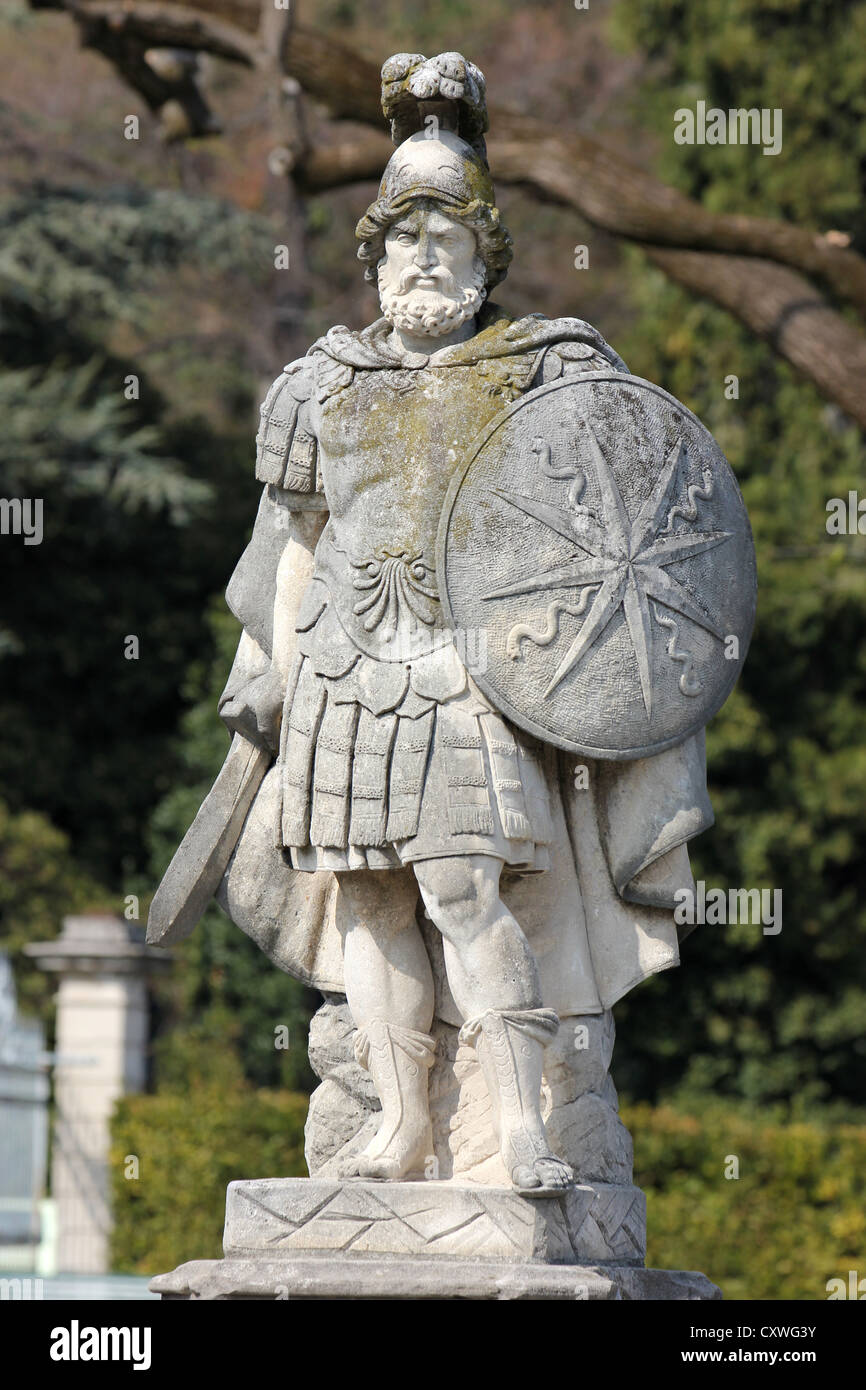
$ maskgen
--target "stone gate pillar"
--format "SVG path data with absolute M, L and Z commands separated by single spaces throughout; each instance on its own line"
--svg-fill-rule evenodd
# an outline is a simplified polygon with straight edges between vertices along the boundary
M 59 975 L 54 1082 L 55 1114 L 50 1184 L 57 1211 L 58 1239 L 57 1265 L 62 1272 L 106 1272 L 109 1264 L 110 1209 L 109 1126 L 113 1106 L 121 1095 L 143 1089 L 146 1083 L 149 1030 L 147 978 L 152 970 L 168 963 L 165 953 L 145 946 L 142 929 L 111 915 L 65 917 L 59 940 L 26 946 L 26 952 L 43 969 Z

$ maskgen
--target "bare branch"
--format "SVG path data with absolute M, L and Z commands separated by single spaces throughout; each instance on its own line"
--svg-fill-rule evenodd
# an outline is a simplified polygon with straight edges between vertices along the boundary
M 501 107 L 491 106 L 490 158 L 499 182 L 524 184 L 542 196 L 575 207 L 589 222 L 626 239 L 673 247 L 761 257 L 823 279 L 832 290 L 866 315 L 866 259 L 824 234 L 777 220 L 711 212 L 583 133 L 552 135 L 545 123 Z M 214 15 L 211 1 L 181 5 L 141 0 L 66 0 L 65 8 L 81 22 L 106 26 L 115 34 L 133 33 L 145 43 L 202 50 L 256 66 L 264 60 L 259 37 Z M 319 32 L 295 26 L 284 56 L 285 70 L 306 92 L 325 104 L 333 115 L 382 128 L 378 67 L 347 46 Z M 257 0 L 244 0 L 237 7 L 226 3 L 217 8 L 240 14 L 248 26 L 253 22 Z
M 370 132 L 331 144 L 320 145 L 310 150 L 295 172 L 298 184 L 305 192 L 316 192 L 363 181 L 380 179 L 384 166 L 393 150 L 389 135 Z
M 713 212 L 656 179 L 584 134 L 554 135 L 541 123 L 505 110 L 491 110 L 492 133 L 488 140 L 491 162 L 498 181 L 525 184 L 541 195 L 575 207 L 589 222 L 626 239 L 694 250 L 761 257 L 819 277 L 840 296 L 866 315 L 866 260 L 855 251 L 834 244 L 824 235 L 777 220 Z
M 102 27 L 119 36 L 130 36 L 150 47 L 173 47 L 205 52 L 254 67 L 259 57 L 259 45 L 256 37 L 233 24 L 190 6 L 134 0 L 65 0 L 63 6 L 76 20 L 85 35 L 95 35 Z
M 713 213 L 582 133 L 552 133 L 542 122 L 504 108 L 491 107 L 490 161 L 499 182 L 525 186 L 538 196 L 573 208 L 592 224 L 643 247 L 669 278 L 716 303 L 761 337 L 866 428 L 866 396 L 861 386 L 866 366 L 866 338 L 832 308 L 802 276 L 818 277 L 837 295 L 866 315 L 866 260 L 832 236 L 771 219 Z M 285 73 L 336 116 L 375 127 L 377 133 L 308 151 L 293 172 L 300 187 L 316 190 L 379 176 L 390 149 L 379 104 L 379 68 L 330 36 L 295 26 L 282 56 Z M 139 42 L 203 50 L 263 69 L 271 62 L 253 28 L 259 0 L 237 0 L 244 27 L 219 17 L 231 9 L 227 2 L 205 7 L 205 0 L 183 5 L 134 0 L 65 0 L 65 7 L 84 26 L 102 25 L 102 49 L 106 51 L 105 32 L 134 36 Z
M 807 280 L 792 271 L 758 259 L 646 247 L 649 259 L 675 282 L 723 307 L 769 345 L 866 430 L 866 338 L 856 327 L 831 308 Z
M 866 260 L 853 250 L 836 245 L 824 235 L 780 221 L 735 214 L 717 214 L 661 182 L 584 133 L 553 135 L 543 122 L 491 104 L 488 143 L 491 167 L 498 182 L 523 184 L 544 197 L 572 206 L 591 223 L 626 239 L 676 247 L 762 257 L 823 278 L 834 291 L 866 315 Z M 384 127 L 379 101 L 379 76 L 375 66 L 344 45 L 313 31 L 297 28 L 287 58 L 287 69 L 310 95 L 325 103 L 335 116 Z

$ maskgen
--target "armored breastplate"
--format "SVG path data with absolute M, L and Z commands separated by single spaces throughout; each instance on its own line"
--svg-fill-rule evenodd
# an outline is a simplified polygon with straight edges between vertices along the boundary
M 468 443 L 506 403 L 476 366 L 455 366 L 414 370 L 356 372 L 351 385 L 323 403 L 316 424 L 323 481 L 331 517 L 316 552 L 316 575 L 327 583 L 342 626 L 361 651 L 382 661 L 407 661 L 449 641 L 439 601 L 434 564 L 437 529 L 449 480 Z

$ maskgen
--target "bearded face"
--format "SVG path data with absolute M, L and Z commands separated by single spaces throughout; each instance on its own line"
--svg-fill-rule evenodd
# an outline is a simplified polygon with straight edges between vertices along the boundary
M 484 285 L 487 271 L 478 253 L 475 234 L 460 222 L 437 210 L 416 209 L 391 227 L 385 238 L 385 255 L 377 269 L 381 311 L 394 328 L 406 333 L 434 337 L 450 334 L 476 315 L 486 296 Z

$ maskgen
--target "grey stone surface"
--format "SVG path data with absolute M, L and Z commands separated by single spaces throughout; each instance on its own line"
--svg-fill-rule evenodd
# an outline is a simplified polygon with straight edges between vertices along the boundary
M 495 705 L 523 729 L 572 752 L 608 759 L 637 759 L 656 754 L 699 732 L 728 698 L 745 659 L 755 618 L 756 570 L 749 520 L 733 472 L 710 433 L 681 403 L 653 384 L 613 371 L 579 379 L 564 378 L 538 387 L 514 403 L 485 430 L 451 479 L 438 536 L 436 569 L 452 629 L 486 633 L 486 663 L 475 679 Z
M 270 1259 L 264 1256 L 190 1262 L 152 1280 L 149 1288 L 167 1300 L 383 1300 L 664 1301 L 720 1300 L 722 1292 L 701 1273 L 634 1268 L 527 1265 L 454 1259 L 435 1261 L 416 1256 L 387 1258 L 302 1255 L 284 1259 Z
M 380 1105 L 370 1073 L 355 1058 L 353 1046 L 356 1029 L 346 999 L 340 996 L 330 996 L 313 1015 L 310 1026 L 308 1052 L 311 1068 L 321 1079 L 331 1079 L 363 1106 L 378 1110 Z
M 611 1184 L 575 1184 L 557 1198 L 528 1199 L 507 1188 L 433 1181 L 371 1182 L 360 1180 L 332 1182 L 315 1179 L 265 1179 L 230 1183 L 227 1195 L 224 1247 L 226 1255 L 309 1251 L 358 1254 L 416 1254 L 436 1258 L 451 1256 L 561 1264 L 612 1262 L 642 1265 L 645 1254 L 645 1199 L 637 1187 Z
M 608 1071 L 615 1035 L 612 1013 L 603 1014 L 563 1020 L 559 1031 L 544 1050 L 542 1112 L 554 1151 L 570 1164 L 578 1181 L 629 1184 L 632 1180 L 632 1142 L 618 1115 L 616 1092 Z M 353 1058 L 354 1025 L 346 1001 L 332 994 L 313 1017 L 310 1033 L 310 1062 L 322 1083 L 312 1094 L 306 1128 L 306 1159 L 312 1177 L 339 1178 L 351 1173 L 354 1156 L 369 1142 L 379 1123 L 379 1104 L 369 1075 Z M 433 1135 L 432 1172 L 437 1178 L 507 1184 L 494 1132 L 489 1095 L 473 1048 L 459 1044 L 457 1028 L 438 1021 L 432 1029 L 438 1047 L 428 1083 Z
M 378 1101 L 375 1106 L 363 1103 L 340 1085 L 336 1079 L 326 1078 L 311 1095 L 305 1127 L 305 1158 L 311 1176 L 339 1177 L 351 1163 L 351 1159 L 368 1144 L 377 1131 L 380 1121 Z
M 702 729 L 732 685 L 749 639 L 754 593 L 749 524 L 731 472 L 706 430 L 677 400 L 634 376 L 597 330 L 578 318 L 512 317 L 489 299 L 513 256 L 486 161 L 484 74 L 455 53 L 394 55 L 383 67 L 382 103 L 398 145 L 356 233 L 367 279 L 377 284 L 383 317 L 361 331 L 337 325 L 276 378 L 262 406 L 255 473 L 264 489 L 252 536 L 226 592 L 244 633 L 219 712 L 235 737 L 228 761 L 155 896 L 152 939 L 186 935 L 220 874 L 217 900 L 277 965 L 330 995 L 312 1025 L 309 1055 L 322 1083 L 311 1099 L 305 1139 L 311 1181 L 259 1180 L 230 1189 L 226 1248 L 338 1249 L 347 1261 L 412 1252 L 422 1288 L 431 1249 L 493 1261 L 642 1261 L 644 1200 L 631 1183 L 632 1152 L 610 1077 L 613 1005 L 642 980 L 680 962 L 673 904 L 693 886 L 686 845 L 711 824 Z M 719 650 L 724 637 L 737 636 L 741 650 L 726 662 Z M 619 1278 L 610 1296 L 651 1285 Z

